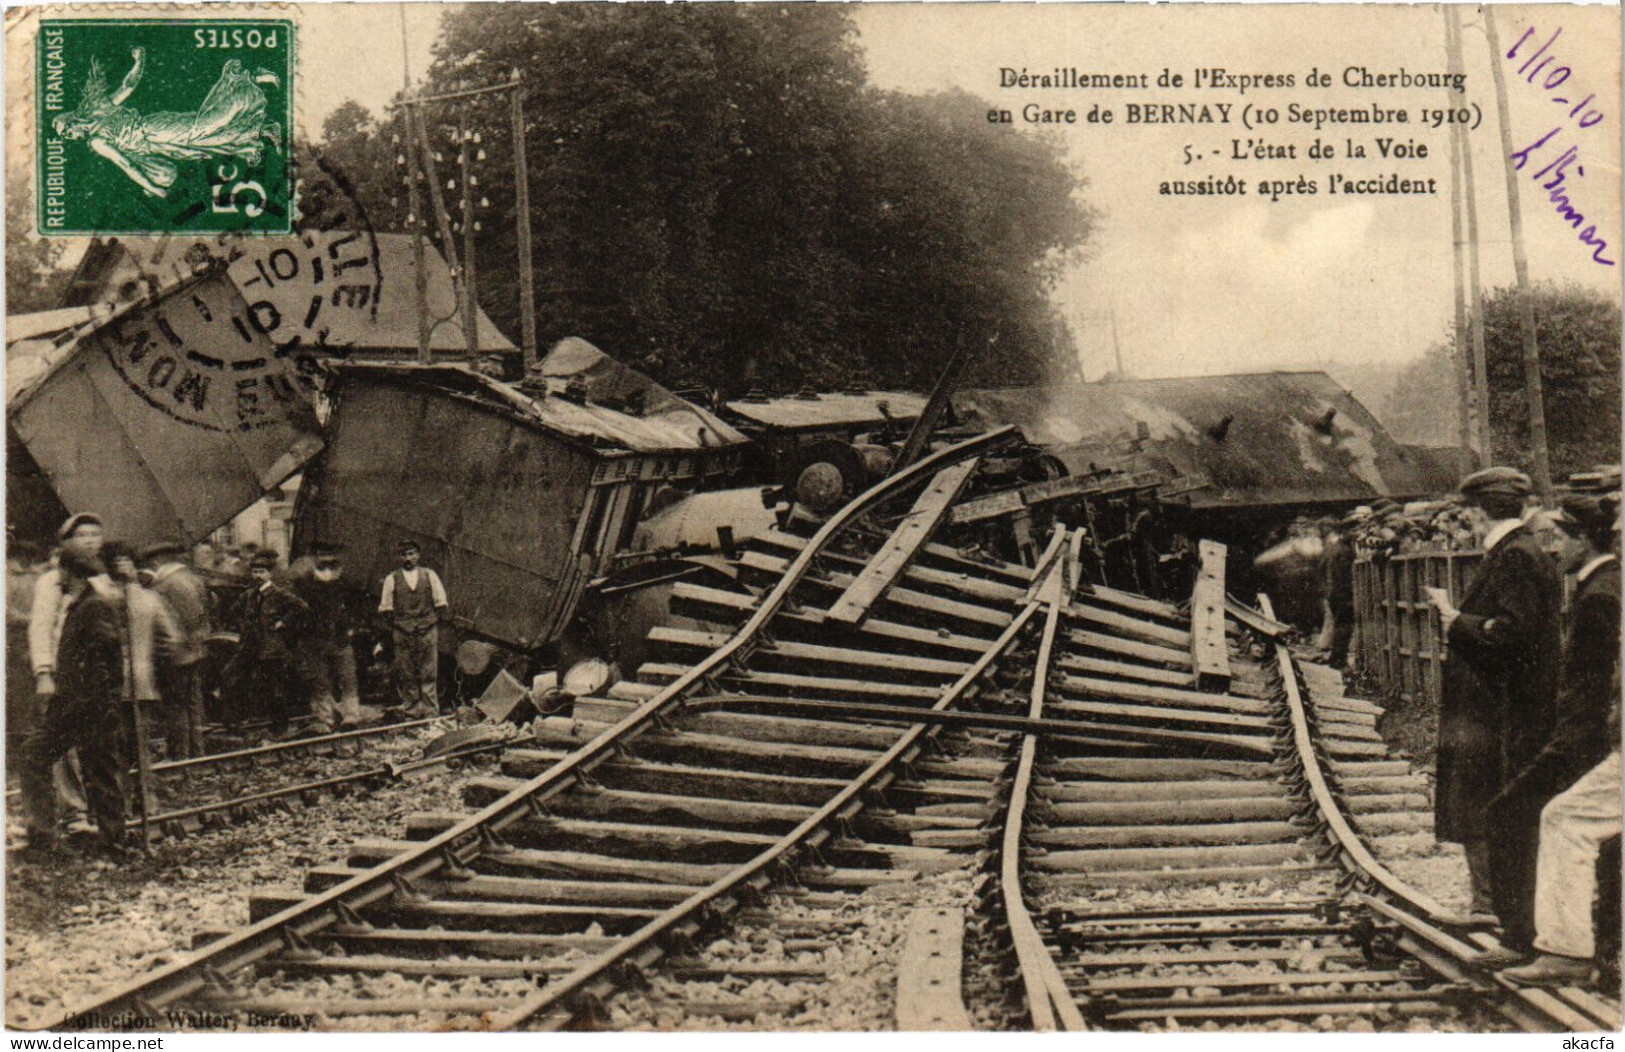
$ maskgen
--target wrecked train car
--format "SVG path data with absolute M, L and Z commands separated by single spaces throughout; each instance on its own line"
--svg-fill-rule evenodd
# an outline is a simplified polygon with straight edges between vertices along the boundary
M 326 451 L 307 470 L 296 513 L 295 536 L 301 550 L 321 542 L 341 544 L 354 581 L 372 583 L 392 569 L 397 541 L 413 538 L 447 583 L 457 635 L 531 653 L 557 642 L 588 586 L 613 572 L 617 554 L 626 550 L 646 507 L 698 486 L 713 484 L 736 468 L 743 436 L 719 419 L 608 358 L 584 341 L 571 339 L 558 345 L 526 383 L 512 385 L 460 364 L 345 363 L 334 368 Z
M 216 266 L 184 281 L 160 298 L 129 303 L 98 322 L 88 315 L 76 326 L 72 312 L 53 312 L 65 325 L 49 339 L 47 329 L 24 327 L 41 338 L 20 340 L 7 347 L 8 524 L 21 539 L 48 540 L 65 511 L 95 510 L 102 516 L 110 535 L 138 544 L 161 540 L 199 541 L 265 492 L 283 481 L 322 446 L 316 416 L 295 356 L 280 353 L 249 321 L 253 311 L 224 270 Z

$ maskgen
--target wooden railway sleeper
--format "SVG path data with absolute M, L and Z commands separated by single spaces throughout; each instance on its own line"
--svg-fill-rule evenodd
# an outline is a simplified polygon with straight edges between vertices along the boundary
M 398 871 L 389 873 L 395 899 L 403 904 L 410 905 L 424 904 L 430 902 L 430 897 L 419 889 L 410 878 Z
M 284 946 L 282 956 L 286 959 L 296 961 L 311 961 L 319 959 L 324 955 L 315 947 L 291 924 L 284 924 L 278 930 Z
M 1234 995 L 1205 999 L 1179 999 L 1168 997 L 1136 997 L 1107 993 L 1099 997 L 1107 1018 L 1122 1012 L 1167 1009 L 1169 1015 L 1199 1017 L 1209 1008 L 1233 1009 L 1240 1007 L 1266 1009 L 1272 1007 L 1290 1008 L 1302 1002 L 1302 998 L 1290 993 L 1250 994 Z M 1457 983 L 1441 983 L 1428 987 L 1363 992 L 1323 993 L 1314 995 L 1313 1002 L 1318 1005 L 1349 1004 L 1404 1004 L 1460 1001 L 1468 992 Z M 1335 973 L 1329 973 L 1328 981 L 1335 981 Z
M 872 787 L 863 791 L 860 795 L 862 802 L 862 809 L 868 814 L 880 817 L 894 817 L 897 813 L 886 790 Z
M 475 875 L 474 871 L 465 865 L 458 853 L 451 845 L 441 846 L 439 853 L 441 865 L 437 875 L 442 879 L 450 881 L 465 881 L 472 880 Z
M 334 902 L 334 911 L 338 919 L 338 923 L 328 930 L 331 935 L 353 935 L 374 931 L 374 926 L 360 915 L 356 910 L 343 900 Z

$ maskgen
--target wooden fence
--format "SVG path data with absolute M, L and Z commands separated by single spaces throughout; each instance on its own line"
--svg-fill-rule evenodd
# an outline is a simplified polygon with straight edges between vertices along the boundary
M 1378 560 L 1359 558 L 1354 565 L 1355 618 L 1357 627 L 1353 651 L 1359 664 L 1378 679 L 1384 691 L 1410 701 L 1420 696 L 1437 705 L 1442 689 L 1442 668 L 1448 652 L 1438 613 L 1427 600 L 1425 587 L 1444 588 L 1458 606 L 1484 555 L 1480 550 L 1463 551 L 1426 551 L 1401 554 Z M 1564 607 L 1573 589 L 1572 577 L 1564 577 Z
M 1436 610 L 1427 602 L 1425 587 L 1444 588 L 1456 602 L 1464 594 L 1484 555 L 1480 550 L 1405 553 L 1378 560 L 1358 559 L 1354 568 L 1355 617 L 1357 626 L 1356 657 L 1366 671 L 1376 676 L 1386 693 L 1397 694 L 1409 701 L 1420 695 L 1436 703 L 1442 688 L 1442 669 L 1447 650 Z

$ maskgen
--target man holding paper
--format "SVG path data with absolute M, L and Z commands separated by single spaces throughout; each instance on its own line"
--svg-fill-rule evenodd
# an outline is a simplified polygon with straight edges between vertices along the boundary
M 1487 821 L 1486 806 L 1514 772 L 1523 768 L 1547 740 L 1552 722 L 1557 673 L 1561 584 L 1557 567 L 1523 523 L 1522 513 L 1532 487 L 1528 476 L 1510 467 L 1491 467 L 1468 476 L 1459 486 L 1463 501 L 1474 511 L 1475 528 L 1483 532 L 1484 558 L 1458 609 L 1441 590 L 1430 590 L 1429 599 L 1439 609 L 1449 648 L 1441 701 L 1435 813 L 1436 834 L 1439 840 L 1463 844 L 1472 884 L 1474 912 L 1487 912 L 1492 907 L 1492 858 L 1501 853 L 1497 830 Z M 1518 933 L 1508 933 L 1508 943 L 1489 964 L 1521 962 L 1532 950 Z

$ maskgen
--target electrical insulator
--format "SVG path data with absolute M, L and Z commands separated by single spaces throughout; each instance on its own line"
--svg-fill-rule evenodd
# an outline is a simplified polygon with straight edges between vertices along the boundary
M 474 224 L 474 232 L 480 232 L 482 229 L 481 223 L 477 220 Z
M 397 155 L 396 162 L 399 165 L 405 166 L 407 160 L 403 152 Z
M 476 160 L 478 161 L 482 161 L 486 160 L 486 156 L 485 152 L 482 147 L 481 149 L 477 151 Z
M 434 160 L 438 163 L 442 162 L 443 159 L 441 153 L 437 151 L 434 154 Z
M 470 187 L 477 187 L 478 183 L 477 176 L 473 175 L 469 175 L 469 183 Z
M 489 202 L 487 197 L 482 196 L 479 201 L 479 207 L 485 208 L 489 206 Z
M 476 131 L 473 135 L 473 141 L 476 145 L 481 143 L 481 134 Z
M 446 187 L 447 190 L 456 190 L 456 184 L 455 180 L 448 179 Z
M 409 213 L 407 219 L 407 223 L 410 225 L 417 223 L 417 218 L 415 213 Z

